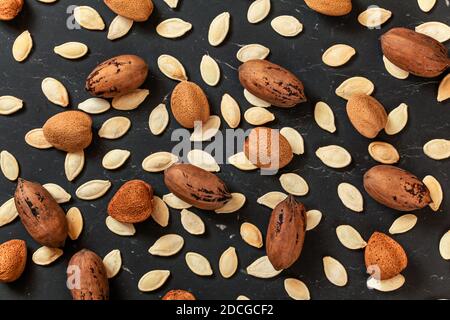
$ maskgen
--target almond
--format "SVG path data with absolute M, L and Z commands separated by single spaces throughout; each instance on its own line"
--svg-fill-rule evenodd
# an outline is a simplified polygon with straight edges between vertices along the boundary
M 182 81 L 173 90 L 171 98 L 171 109 L 174 116 L 178 123 L 182 126 L 190 129 L 194 128 L 196 122 L 204 123 L 209 119 L 210 113 L 210 108 L 207 97 L 202 89 L 195 83 L 186 81 Z
M 130 19 L 134 21 L 141 22 L 148 20 L 148 19 L 152 13 L 154 8 L 153 4 L 151 0 L 129 0 L 125 1 L 121 0 L 104 0 L 104 3 L 115 13 L 119 15 Z
M 387 114 L 382 104 L 380 103 L 374 98 L 368 95 L 360 94 L 354 94 L 349 98 L 347 105 L 347 114 L 352 124 L 360 134 L 367 138 L 375 138 L 381 130 L 385 128 L 387 121 Z
M 306 5 L 313 10 L 322 14 L 330 16 L 341 16 L 346 15 L 351 12 L 352 8 L 352 4 L 351 0 L 305 0 Z
M 171 290 L 165 294 L 162 298 L 162 300 L 196 300 L 195 296 L 190 292 L 185 290 L 181 290 L 180 289 L 176 290 Z
M 27 259 L 27 249 L 25 241 L 21 240 L 11 240 L 0 244 L 0 283 L 4 282 L 8 283 L 17 280 L 22 274 L 25 268 L 26 263 Z
M 4 0 L 0 2 L 0 20 L 11 20 L 15 18 L 19 13 L 22 9 L 24 2 L 23 0 Z

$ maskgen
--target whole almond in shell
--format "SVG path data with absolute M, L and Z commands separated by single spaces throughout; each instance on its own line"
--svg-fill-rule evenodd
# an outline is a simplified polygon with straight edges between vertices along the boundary
M 74 300 L 109 300 L 109 286 L 106 269 L 105 268 L 102 260 L 98 255 L 91 251 L 86 249 L 83 249 L 72 256 L 69 262 L 67 270 L 67 285 Z
M 7 283 L 15 281 L 21 276 L 24 270 L 26 264 L 27 258 L 27 250 L 25 241 L 21 240 L 14 239 L 0 244 L 0 283 Z
M 14 198 L 16 207 L 23 225 L 33 239 L 40 244 L 46 246 L 54 248 L 63 247 L 68 234 L 68 227 L 65 213 L 56 201 L 44 187 L 38 183 L 32 182 L 19 178 Z
M 367 138 L 375 138 L 381 130 L 385 129 L 388 117 L 385 109 L 381 103 L 371 96 L 363 94 L 353 94 L 348 101 L 346 109 L 351 123 L 360 134 Z
M 427 187 L 415 176 L 409 172 L 397 167 L 389 165 L 378 165 L 373 167 L 364 174 L 364 187 L 367 193 L 376 201 L 390 208 L 401 211 L 412 211 L 426 207 L 431 201 L 430 193 Z
M 11 20 L 15 18 L 19 13 L 22 9 L 24 2 L 23 0 L 3 0 L 1 1 L 0 2 L 0 20 Z
M 267 251 L 267 255 L 274 268 L 277 270 L 287 269 L 297 261 L 301 254 L 305 238 L 306 230 L 306 210 L 303 204 L 297 201 L 291 194 L 289 197 L 277 205 L 272 212 L 267 231 L 266 243 Z
M 57 149 L 70 153 L 78 152 L 88 147 L 92 141 L 92 118 L 87 114 L 80 111 L 66 111 L 57 114 L 46 121 L 43 127 L 43 132 L 46 140 Z
M 378 280 L 385 280 L 393 278 L 399 274 L 407 267 L 408 261 L 406 254 L 402 246 L 393 239 L 385 234 L 378 232 L 374 232 L 370 238 L 365 249 L 365 262 L 368 273 Z
M 122 185 L 110 201 L 108 207 L 108 214 L 119 222 L 126 223 L 137 223 L 142 222 L 149 218 L 153 210 L 152 202 L 153 200 L 153 188 L 145 182 L 141 180 L 131 180 Z
M 175 164 L 165 170 L 164 177 L 164 181 L 169 190 L 179 198 L 197 208 L 207 210 L 215 210 L 224 206 L 232 197 L 227 187 L 223 181 L 214 174 L 198 167 L 188 164 Z
M 171 290 L 165 294 L 162 298 L 162 300 L 196 300 L 195 296 L 190 292 L 185 290 L 178 289 L 176 290 Z
M 406 28 L 394 28 L 382 35 L 381 40 L 382 51 L 385 57 L 396 66 L 417 76 L 429 78 L 438 76 L 444 72 L 450 65 L 447 48 L 442 44 L 436 40 L 428 36 Z
M 342 16 L 347 14 L 351 12 L 352 8 L 352 4 L 351 0 L 305 0 L 306 5 L 313 10 L 322 14 L 330 16 Z
M 182 81 L 173 90 L 171 98 L 171 109 L 174 116 L 178 123 L 182 126 L 189 129 L 194 128 L 196 122 L 200 122 L 204 123 L 209 119 L 210 113 L 210 107 L 205 93 L 197 84 L 187 81 Z
M 133 55 L 122 55 L 110 59 L 98 65 L 87 78 L 86 83 L 86 90 L 94 96 L 108 98 L 112 98 L 116 96 L 125 94 L 139 88 L 146 80 L 148 73 L 148 67 L 145 61 L 140 57 Z
M 134 21 L 141 22 L 148 20 L 148 19 L 152 13 L 154 8 L 153 4 L 151 0 L 104 0 L 104 3 L 115 13 L 121 16 L 125 17 Z
M 265 60 L 256 59 L 258 60 L 250 60 L 242 64 L 239 68 L 239 79 L 244 88 L 252 94 L 261 99 L 277 107 L 288 108 L 292 107 L 307 100 L 304 91 L 303 83 L 292 73 L 280 66 Z

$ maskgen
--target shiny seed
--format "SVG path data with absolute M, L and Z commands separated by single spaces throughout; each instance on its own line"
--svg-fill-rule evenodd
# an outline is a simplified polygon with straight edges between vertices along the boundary
M 0 168 L 3 174 L 7 179 L 11 181 L 14 181 L 18 178 L 19 174 L 19 165 L 16 159 L 12 154 L 5 150 L 4 150 L 0 152 Z
M 287 193 L 298 196 L 305 196 L 309 191 L 309 187 L 306 181 L 300 176 L 294 173 L 289 173 L 285 174 L 282 174 L 279 179 L 282 187 Z
M 23 101 L 13 96 L 1 96 L 0 99 L 0 115 L 10 115 L 22 109 L 23 105 Z
M 236 251 L 237 250 L 233 247 L 229 247 L 228 249 L 223 252 L 219 260 L 219 270 L 221 274 L 224 278 L 229 278 L 233 276 L 236 272 L 238 267 L 238 259 Z
M 174 57 L 166 54 L 162 54 L 164 55 L 159 56 L 157 63 L 160 70 L 164 75 L 173 80 L 179 81 L 183 81 L 188 80 L 185 69 L 180 61 Z
M 21 62 L 22 62 L 27 59 L 32 49 L 33 45 L 33 41 L 30 32 L 27 30 L 20 34 L 15 40 L 13 44 L 12 51 L 13 56 L 16 61 Z
M 285 127 L 280 130 L 280 134 L 285 137 L 288 141 L 291 147 L 294 154 L 300 155 L 304 153 L 304 140 L 300 133 L 296 130 L 294 128 L 286 127 Z
M 68 226 L 68 235 L 71 240 L 77 240 L 79 237 L 83 229 L 83 218 L 81 213 L 79 209 L 75 207 L 72 207 L 67 211 L 66 218 Z
M 275 191 L 273 191 L 265 194 L 257 199 L 257 203 L 260 204 L 264 205 L 272 209 L 274 209 L 279 203 L 283 201 L 287 198 L 287 194 L 281 192 Z
M 344 205 L 345 206 L 349 209 L 356 212 L 362 212 L 363 210 L 363 198 L 359 190 L 354 186 L 348 183 L 341 183 L 338 187 L 337 191 L 340 199 Z
M 150 93 L 148 89 L 137 89 L 128 93 L 114 97 L 112 101 L 112 107 L 117 110 L 125 111 L 129 111 L 137 109 L 144 101 Z
M 200 71 L 202 78 L 207 85 L 211 86 L 215 86 L 219 83 L 221 74 L 219 66 L 217 62 L 212 58 L 208 55 L 204 55 L 202 58 L 200 66 Z
M 131 153 L 131 152 L 127 150 L 115 149 L 110 151 L 104 156 L 102 160 L 102 164 L 104 168 L 110 170 L 114 170 L 120 168 L 126 161 L 129 157 Z
M 127 133 L 131 126 L 131 121 L 125 117 L 120 116 L 114 117 L 109 119 L 104 122 L 100 129 L 98 133 L 101 138 L 112 139 L 117 139 L 121 137 Z
M 119 222 L 110 216 L 108 216 L 105 221 L 107 228 L 112 232 L 118 235 L 123 236 L 133 236 L 136 232 L 135 228 L 133 224 Z
M 158 152 L 150 155 L 144 159 L 142 163 L 142 167 L 145 171 L 150 172 L 156 173 L 157 172 L 161 172 L 168 168 L 179 160 L 178 157 L 171 153 L 167 152 Z
M 441 186 L 438 180 L 432 176 L 430 175 L 426 175 L 428 176 L 424 177 L 423 182 L 429 190 L 431 199 L 432 201 L 429 205 L 432 210 L 434 211 L 438 211 L 442 203 L 443 199 L 443 191 Z
M 300 280 L 292 278 L 289 278 L 284 280 L 284 286 L 285 290 L 289 296 L 290 297 L 295 300 L 310 300 L 310 293 L 308 287 Z
M 16 208 L 14 198 L 12 198 L 3 203 L 0 207 L 0 227 L 1 227 L 10 223 L 14 221 L 18 216 L 18 212 Z
M 344 44 L 336 44 L 327 49 L 322 56 L 322 61 L 327 65 L 333 67 L 337 67 L 345 65 L 356 53 L 356 50 L 352 47 L 348 45 Z
M 44 246 L 38 249 L 34 252 L 32 256 L 32 260 L 35 264 L 43 266 L 45 266 L 49 265 L 55 261 L 60 257 L 63 255 L 63 250 L 62 250 L 58 248 L 52 248 Z
M 170 215 L 169 210 L 166 204 L 160 197 L 154 195 L 153 200 L 153 209 L 151 217 L 156 223 L 162 227 L 167 227 L 169 223 L 169 221 Z
M 322 214 L 321 211 L 317 210 L 310 210 L 306 212 L 307 222 L 306 232 L 312 230 L 318 226 L 322 218 Z
M 380 26 L 389 20 L 392 15 L 392 12 L 388 10 L 382 8 L 376 7 L 371 7 L 364 11 L 358 16 L 358 20 L 360 24 L 366 27 L 371 28 L 379 27 Z
M 249 7 L 247 14 L 247 21 L 253 24 L 260 22 L 265 19 L 268 15 L 271 9 L 271 4 L 270 0 L 254 0 Z
M 134 22 L 132 20 L 122 16 L 119 15 L 114 18 L 109 27 L 108 32 L 107 39 L 111 40 L 115 40 L 123 37 L 128 34 L 132 27 Z
M 398 162 L 400 158 L 400 156 L 398 152 L 393 145 L 390 144 L 385 142 L 376 141 L 369 144 L 368 149 L 368 151 L 371 157 L 375 160 L 381 163 L 386 164 L 393 164 Z
M 173 18 L 162 21 L 156 28 L 156 31 L 160 36 L 171 39 L 180 37 L 182 36 L 192 29 L 192 24 L 178 18 Z
M 99 198 L 103 196 L 109 190 L 111 186 L 111 182 L 108 180 L 92 180 L 87 182 L 82 185 L 76 190 L 76 194 L 79 199 L 84 200 L 94 200 Z
M 87 6 L 78 6 L 73 10 L 74 17 L 76 22 L 82 27 L 89 30 L 104 30 L 105 25 L 103 20 L 99 14 L 94 8 Z
M 322 147 L 316 150 L 316 155 L 323 163 L 329 167 L 334 168 L 343 168 L 351 164 L 352 158 L 348 151 L 342 147 L 335 145 L 328 146 Z
M 349 249 L 354 250 L 356 250 L 364 248 L 367 246 L 367 242 L 362 238 L 360 234 L 356 229 L 349 225 L 341 225 L 336 228 L 336 233 L 338 238 L 342 245 Z
M 43 186 L 50 194 L 55 200 L 56 202 L 60 204 L 69 202 L 71 198 L 71 195 L 59 185 L 52 183 L 48 183 L 43 185 Z
M 327 278 L 331 283 L 337 286 L 341 287 L 346 285 L 348 281 L 348 278 L 347 273 L 343 265 L 337 260 L 329 256 L 325 256 L 323 260 L 324 271 Z
M 163 196 L 163 201 L 170 207 L 174 209 L 178 209 L 179 210 L 183 209 L 187 209 L 191 207 L 192 205 L 182 200 L 172 193 L 170 193 Z
M 149 119 L 149 126 L 150 130 L 153 135 L 158 135 L 162 134 L 167 127 L 169 123 L 169 115 L 166 107 L 165 104 L 159 104 L 158 106 L 154 108 L 150 114 Z
M 184 229 L 188 232 L 193 235 L 201 235 L 205 233 L 205 227 L 204 223 L 200 217 L 194 213 L 188 210 L 184 209 L 181 212 L 181 222 Z
M 442 139 L 433 139 L 425 144 L 423 148 L 424 153 L 429 157 L 432 159 L 437 160 L 442 160 L 446 159 L 450 157 L 450 140 Z
M 240 230 L 240 234 L 243 240 L 248 244 L 256 248 L 261 248 L 263 245 L 263 240 L 261 231 L 260 231 L 256 225 L 246 222 L 245 222 L 241 225 Z
M 194 273 L 200 276 L 209 276 L 213 274 L 210 263 L 209 262 L 205 257 L 197 253 L 193 252 L 188 252 L 185 257 L 185 260 L 190 270 Z
M 236 56 L 239 61 L 243 63 L 244 63 L 250 60 L 258 59 L 262 60 L 264 59 L 269 55 L 270 51 L 268 48 L 259 44 L 251 44 L 243 46 L 237 53 Z
M 214 18 L 210 25 L 208 35 L 208 40 L 211 46 L 217 46 L 221 44 L 225 39 L 226 38 L 229 31 L 230 20 L 230 16 L 229 12 L 223 12 Z
M 405 214 L 396 219 L 393 223 L 389 229 L 389 233 L 392 234 L 399 234 L 404 233 L 412 229 L 416 225 L 417 221 L 417 217 L 413 214 Z
M 62 83 L 56 79 L 47 77 L 42 82 L 41 87 L 42 91 L 48 100 L 54 104 L 64 107 L 68 107 L 69 101 L 68 92 Z
M 259 258 L 249 265 L 246 270 L 248 274 L 257 278 L 259 278 L 266 279 L 275 277 L 280 274 L 283 270 L 275 270 L 273 266 L 267 256 L 262 256 L 264 257 Z
M 231 195 L 232 197 L 223 207 L 215 210 L 216 213 L 232 213 L 237 211 L 243 207 L 246 201 L 246 196 L 240 193 L 232 193 Z
M 315 107 L 314 112 L 314 116 L 315 120 L 319 127 L 331 133 L 333 133 L 336 131 L 335 120 L 334 114 L 331 108 L 326 103 L 322 102 L 318 102 Z
M 81 172 L 84 166 L 85 162 L 85 160 L 84 151 L 78 151 L 80 152 L 68 153 L 66 155 L 65 161 L 64 165 L 66 178 L 69 180 L 67 181 L 73 181 Z
M 68 42 L 54 47 L 54 52 L 62 57 L 66 58 L 67 59 L 77 59 L 81 58 L 87 54 L 88 52 L 88 48 L 85 44 L 78 42 Z
M 340 97 L 346 100 L 348 100 L 352 95 L 357 94 L 362 94 L 371 95 L 375 88 L 373 83 L 369 79 L 362 77 L 353 77 L 346 80 L 337 88 L 335 93 Z
M 103 263 L 105 267 L 108 279 L 110 279 L 116 276 L 119 272 L 122 266 L 122 261 L 121 254 L 120 250 L 116 249 L 110 252 L 104 257 L 103 262 Z
M 157 256 L 161 256 L 165 257 L 174 255 L 178 253 L 182 249 L 184 245 L 184 238 L 176 234 L 169 234 L 161 237 L 149 248 L 148 252 L 153 255 Z
M 398 107 L 394 109 L 389 113 L 387 123 L 385 128 L 385 132 L 389 135 L 394 135 L 398 133 L 403 130 L 403 129 L 406 125 L 408 121 L 408 107 L 405 103 L 401 103 Z
M 221 113 L 223 118 L 230 128 L 234 129 L 238 127 L 241 120 L 241 114 L 239 105 L 233 97 L 228 94 L 224 94 L 221 101 Z
M 44 135 L 43 130 L 42 128 L 38 128 L 36 129 L 30 130 L 25 136 L 25 142 L 29 145 L 35 148 L 40 149 L 48 149 L 53 147 L 46 139 Z
M 191 134 L 190 141 L 198 142 L 203 141 L 208 141 L 216 135 L 219 130 L 221 123 L 220 117 L 213 115 L 214 116 L 210 116 L 206 123 L 201 123 L 201 125 L 195 127 L 193 133 Z
M 138 289 L 143 292 L 149 292 L 154 291 L 160 288 L 166 282 L 170 275 L 170 271 L 168 270 L 152 270 L 141 277 L 138 283 Z

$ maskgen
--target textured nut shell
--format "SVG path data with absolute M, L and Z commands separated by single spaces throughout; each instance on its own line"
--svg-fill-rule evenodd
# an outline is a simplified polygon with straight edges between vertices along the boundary
M 203 90 L 196 84 L 192 82 L 184 81 L 178 84 L 173 90 L 171 98 L 171 109 L 175 118 L 179 124 L 186 128 L 194 128 L 195 122 L 200 120 L 203 124 L 209 119 L 210 113 L 210 107 L 206 96 Z
M 104 0 L 104 2 L 111 10 L 117 14 L 138 22 L 146 21 L 152 13 L 154 8 L 153 4 L 151 0 L 125 0 L 127 1 L 119 0 Z
M 322 14 L 330 16 L 342 16 L 347 14 L 351 12 L 352 8 L 352 4 L 351 0 L 305 0 L 305 4 L 313 10 Z
M 0 20 L 11 20 L 15 18 L 19 13 L 22 9 L 24 2 L 23 0 L 4 0 L 0 2 Z
M 27 258 L 27 250 L 25 241 L 21 240 L 11 240 L 0 244 L 0 283 L 5 282 L 12 282 L 18 279 L 22 274 L 24 270 L 26 264 Z
M 92 141 L 92 120 L 90 116 L 83 112 L 79 111 L 68 111 L 59 113 L 47 120 L 43 127 L 43 130 L 46 140 L 56 148 L 68 152 L 76 152 L 81 151 L 89 146 Z
M 368 95 L 360 94 L 355 94 L 350 97 L 347 104 L 347 114 L 352 124 L 359 133 L 365 137 L 369 138 L 373 138 L 377 136 L 379 132 L 385 128 L 387 121 L 387 114 L 383 106 L 374 98 Z
M 165 294 L 162 298 L 162 300 L 196 300 L 195 296 L 191 293 L 187 291 L 179 289 L 177 290 L 171 290 Z

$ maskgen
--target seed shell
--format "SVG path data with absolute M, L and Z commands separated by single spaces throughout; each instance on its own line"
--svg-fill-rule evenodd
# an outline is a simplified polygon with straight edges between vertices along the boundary
M 42 82 L 41 87 L 42 91 L 48 100 L 54 104 L 64 107 L 67 107 L 69 103 L 69 99 L 67 90 L 61 82 L 53 78 L 47 77 Z
M 191 208 L 193 206 L 182 200 L 172 193 L 170 193 L 163 196 L 163 201 L 170 207 L 174 209 L 178 209 L 178 210 Z
M 299 155 L 304 154 L 304 140 L 300 133 L 295 129 L 289 127 L 285 127 L 280 130 L 280 134 L 285 137 L 288 141 L 292 149 L 293 153 Z
M 67 211 L 66 218 L 68 226 L 68 235 L 71 240 L 77 240 L 82 232 L 84 223 L 83 222 L 83 218 L 81 213 L 79 209 L 75 207 L 72 207 Z
M 230 157 L 229 156 L 228 161 L 229 163 L 239 169 L 245 171 L 250 171 L 258 169 L 255 165 L 248 160 L 244 152 L 240 152 Z
M 208 260 L 203 256 L 197 253 L 193 252 L 188 252 L 187 254 L 186 252 L 185 260 L 190 270 L 197 275 L 202 276 L 211 276 L 213 273 L 211 266 Z
M 178 81 L 184 81 L 188 80 L 188 78 L 184 67 L 180 61 L 176 58 L 170 55 L 164 54 L 159 57 L 157 62 L 159 70 L 166 76 L 170 79 Z
M 109 27 L 108 32 L 107 39 L 111 40 L 115 40 L 123 37 L 128 34 L 131 29 L 133 25 L 134 21 L 125 17 L 119 15 L 114 18 Z
M 112 184 L 109 180 L 92 180 L 83 184 L 76 190 L 76 194 L 79 199 L 84 200 L 95 200 L 101 197 L 106 194 L 106 193 L 110 188 Z
M 69 59 L 78 59 L 84 57 L 88 52 L 88 48 L 85 44 L 78 42 L 67 42 L 65 43 L 54 47 L 54 52 L 64 58 Z
M 310 210 L 306 212 L 307 222 L 306 232 L 312 230 L 318 226 L 321 221 L 322 217 L 322 215 L 321 211 L 317 210 Z
M 329 105 L 323 102 L 318 102 L 315 107 L 314 112 L 314 116 L 315 120 L 319 127 L 333 134 L 336 130 L 334 113 L 333 112 Z
M 108 279 L 114 278 L 119 272 L 122 266 L 122 259 L 120 250 L 116 249 L 110 252 L 104 257 L 103 262 L 103 263 L 105 267 Z
M 450 260 L 450 231 L 449 229 L 443 236 L 440 241 L 439 248 L 440 253 L 442 258 L 446 260 Z
M 244 63 L 250 60 L 259 59 L 263 60 L 264 59 L 269 55 L 270 51 L 270 49 L 266 47 L 259 44 L 249 44 L 244 46 L 237 52 L 236 56 L 239 61 L 243 63 Z
M 358 77 L 353 77 L 346 80 L 336 89 L 336 95 L 346 100 L 347 100 L 354 94 L 362 94 L 371 95 L 375 88 L 373 83 L 369 79 L 362 77 L 356 76 Z
M 33 41 L 30 32 L 27 30 L 20 34 L 15 40 L 13 44 L 12 50 L 13 58 L 18 62 L 22 62 L 26 60 L 30 53 L 32 49 L 33 45 Z
M 254 0 L 249 7 L 247 14 L 247 19 L 249 23 L 255 24 L 262 21 L 263 20 L 267 17 L 271 9 L 271 1 L 269 0 Z
M 356 53 L 356 50 L 352 47 L 348 45 L 344 44 L 336 44 L 327 49 L 322 56 L 322 61 L 327 65 L 331 67 L 337 67 L 345 65 Z
M 20 99 L 13 96 L 1 96 L 0 99 L 0 115 L 10 115 L 22 109 L 23 105 L 23 101 Z
M 258 278 L 267 279 L 275 277 L 280 274 L 283 270 L 275 270 L 273 266 L 267 256 L 262 256 L 264 257 L 259 258 L 249 265 L 246 270 L 248 274 L 254 277 Z
M 43 129 L 41 128 L 37 128 L 29 131 L 25 136 L 25 142 L 29 145 L 35 148 L 40 149 L 48 149 L 53 147 L 46 139 L 43 133 Z
M 55 200 L 56 202 L 60 204 L 69 202 L 71 198 L 71 195 L 59 185 L 52 183 L 48 183 L 43 185 L 43 186 L 50 194 Z
M 85 162 L 85 158 L 84 151 L 78 151 L 80 152 L 68 153 L 67 152 L 66 156 L 64 165 L 66 178 L 69 180 L 67 181 L 72 181 L 80 174 L 83 169 Z
M 0 227 L 4 226 L 14 221 L 18 216 L 18 212 L 16 208 L 14 198 L 12 198 L 4 202 L 0 207 Z
M 170 275 L 170 271 L 168 270 L 152 270 L 141 277 L 138 283 L 138 289 L 143 292 L 149 292 L 154 291 L 160 288 L 166 282 Z
M 430 175 L 426 175 L 428 176 L 424 177 L 423 182 L 428 189 L 429 190 L 432 201 L 429 205 L 432 210 L 434 211 L 438 211 L 442 203 L 443 199 L 443 191 L 441 186 L 438 180 L 432 176 Z
M 272 191 L 274 192 L 269 192 L 265 194 L 257 199 L 257 203 L 268 207 L 272 209 L 273 209 L 281 202 L 286 199 L 288 195 L 284 193 L 276 191 Z
M 78 109 L 90 114 L 100 114 L 105 112 L 109 110 L 111 106 L 108 100 L 100 98 L 89 98 L 78 105 Z
M 119 168 L 124 164 L 131 154 L 131 152 L 127 150 L 115 149 L 110 151 L 103 157 L 102 162 L 102 166 L 106 169 L 111 170 L 115 170 Z
M 202 78 L 207 85 L 211 86 L 215 86 L 219 83 L 221 74 L 219 66 L 217 62 L 212 58 L 208 55 L 204 55 L 202 58 L 200 66 L 200 71 Z
M 450 157 L 450 140 L 442 139 L 433 139 L 425 144 L 423 148 L 424 153 L 429 157 L 432 159 L 437 160 L 442 160 L 446 159 Z
M 99 13 L 93 8 L 89 6 L 78 6 L 73 10 L 74 17 L 76 22 L 82 27 L 89 30 L 104 30 L 105 26 L 104 22 Z
M 394 135 L 398 133 L 403 130 L 406 125 L 408 121 L 408 107 L 405 103 L 401 103 L 398 107 L 394 109 L 389 113 L 387 123 L 385 127 L 385 132 L 389 135 Z
M 233 193 L 231 194 L 232 198 L 221 208 L 214 211 L 217 213 L 232 213 L 237 211 L 241 209 L 244 205 L 246 201 L 246 198 L 244 194 L 240 193 Z
M 136 232 L 135 228 L 133 224 L 119 222 L 110 216 L 108 216 L 105 221 L 107 228 L 112 232 L 118 235 L 123 236 L 133 236 Z
M 107 120 L 103 123 L 98 133 L 101 138 L 110 139 L 117 139 L 123 136 L 127 133 L 131 126 L 131 122 L 128 118 L 121 116 L 117 116 L 119 117 L 114 117 Z
M 214 18 L 210 25 L 208 35 L 208 40 L 211 46 L 219 46 L 226 38 L 229 31 L 230 21 L 230 12 L 223 12 Z
M 33 253 L 32 257 L 32 261 L 36 264 L 41 266 L 45 266 L 49 265 L 55 261 L 60 257 L 63 255 L 63 250 L 62 250 L 58 248 L 52 248 L 44 246 L 38 249 Z
M 399 234 L 404 233 L 412 229 L 416 225 L 417 221 L 417 216 L 413 214 L 405 214 L 396 219 L 393 223 L 389 229 L 389 233 L 392 234 Z
M 293 278 L 289 278 L 284 280 L 284 286 L 285 290 L 289 296 L 290 297 L 295 300 L 310 300 L 310 293 L 308 288 L 305 284 L 305 283 L 300 280 Z
M 184 229 L 188 232 L 193 235 L 201 235 L 205 233 L 205 227 L 204 223 L 200 217 L 194 213 L 188 210 L 184 209 L 181 212 L 181 222 Z
M 340 183 L 337 190 L 340 199 L 344 205 L 345 206 L 349 209 L 356 212 L 362 212 L 363 210 L 363 199 L 362 195 L 358 189 L 354 186 L 348 183 Z
M 266 108 L 256 107 L 251 107 L 253 108 L 249 108 L 244 114 L 244 117 L 247 122 L 252 125 L 257 126 L 263 125 L 267 123 L 275 120 L 275 117 L 273 113 L 269 112 Z
M 150 93 L 148 89 L 137 89 L 128 93 L 114 97 L 112 101 L 112 107 L 117 110 L 125 111 L 129 111 L 137 109 L 144 101 Z
M 390 61 L 383 55 L 383 62 L 386 70 L 387 70 L 389 74 L 398 79 L 403 80 L 409 77 L 409 72 L 404 70 L 400 68 L 395 65 Z
M 186 34 L 186 33 L 192 29 L 192 24 L 178 18 L 171 18 L 161 22 L 156 28 L 156 32 L 161 36 L 165 38 L 173 39 L 176 38 L 181 37 Z
M 322 147 L 316 150 L 316 155 L 323 163 L 329 167 L 333 168 L 337 168 L 337 169 L 346 167 L 351 164 L 352 158 L 348 151 L 342 147 L 335 145 L 328 146 Z
M 336 228 L 336 233 L 338 238 L 342 245 L 351 250 L 356 250 L 364 248 L 367 246 L 367 242 L 362 238 L 360 234 L 356 229 L 349 225 L 341 225 Z
M 191 134 L 190 141 L 198 142 L 203 141 L 208 141 L 211 139 L 218 133 L 221 123 L 220 117 L 213 115 L 214 116 L 210 116 L 206 123 L 204 123 L 200 126 L 196 126 L 194 129 L 193 133 Z
M 229 247 L 228 249 L 223 252 L 219 260 L 219 270 L 222 276 L 223 277 L 227 279 L 231 277 L 236 273 L 238 266 L 238 259 L 236 251 L 237 250 L 233 247 Z
M 176 234 L 169 234 L 161 237 L 149 248 L 148 252 L 153 255 L 157 256 L 161 256 L 165 257 L 174 255 L 178 253 L 182 249 L 184 245 L 184 238 Z
M 154 195 L 153 200 L 153 210 L 151 216 L 154 221 L 159 225 L 162 227 L 167 227 L 169 223 L 169 221 L 170 215 L 169 210 L 166 204 L 160 197 Z
M 309 191 L 309 187 L 307 183 L 302 177 L 297 174 L 293 173 L 288 173 L 286 174 L 282 174 L 279 179 L 282 187 L 287 193 L 298 196 L 305 196 Z
M 159 135 L 163 133 L 167 127 L 169 123 L 169 115 L 166 107 L 165 104 L 159 104 L 158 106 L 154 108 L 150 114 L 149 119 L 149 126 L 150 130 L 153 135 Z
M 248 244 L 256 248 L 261 248 L 263 245 L 263 240 L 261 231 L 260 231 L 256 225 L 246 222 L 245 222 L 241 225 L 240 230 L 240 234 L 243 240 Z
M 381 163 L 386 164 L 392 164 L 396 163 L 400 160 L 400 156 L 398 152 L 393 145 L 385 142 L 376 141 L 369 144 L 368 151 L 371 157 L 375 160 Z
M 360 24 L 366 27 L 371 29 L 380 26 L 388 21 L 392 15 L 392 12 L 383 8 L 377 7 L 371 7 L 364 11 L 358 16 L 358 20 Z
M 370 277 L 367 282 L 367 287 L 370 289 L 374 289 L 381 292 L 391 292 L 396 290 L 402 287 L 405 282 L 405 279 L 403 275 L 400 274 L 390 279 L 384 280 L 377 280 L 376 278 Z
M 234 129 L 238 127 L 240 123 L 241 119 L 241 114 L 239 105 L 235 99 L 230 95 L 228 94 L 224 94 L 221 101 L 221 113 L 223 118 L 230 128 Z
M 328 280 L 333 284 L 340 287 L 347 285 L 348 279 L 347 273 L 343 265 L 337 260 L 329 256 L 327 256 L 323 258 L 323 265 L 325 274 Z
M 285 37 L 294 37 L 301 33 L 303 29 L 303 26 L 298 19 L 292 16 L 288 15 L 283 15 L 275 18 L 271 21 L 271 25 L 274 30 L 279 34 Z
M 4 150 L 0 152 L 0 168 L 2 172 L 5 177 L 6 178 L 11 181 L 15 181 L 19 176 L 19 165 L 15 157 L 9 152 L 5 150 Z

